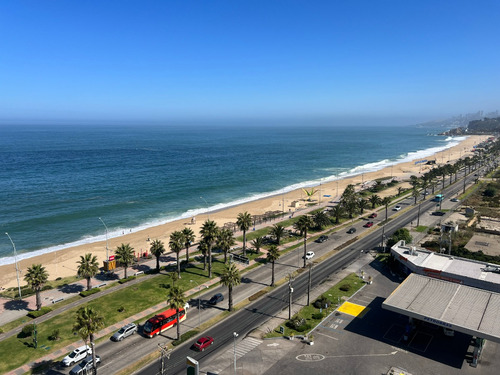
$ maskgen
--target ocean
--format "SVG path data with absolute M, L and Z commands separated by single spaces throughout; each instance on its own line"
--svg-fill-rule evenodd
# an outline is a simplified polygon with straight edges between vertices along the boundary
M 298 124 L 291 125 L 260 122 L 237 125 L 183 123 L 175 125 L 18 125 L 0 125 L 0 265 L 13 263 L 13 246 L 4 232 L 8 232 L 15 244 L 19 259 L 72 246 L 105 239 L 105 229 L 99 218 L 107 224 L 109 237 L 116 237 L 124 232 L 134 231 L 225 207 L 356 174 L 380 169 L 389 165 L 427 156 L 456 144 L 464 138 L 436 136 L 443 129 L 424 126 L 390 126 L 365 123 L 320 125 Z

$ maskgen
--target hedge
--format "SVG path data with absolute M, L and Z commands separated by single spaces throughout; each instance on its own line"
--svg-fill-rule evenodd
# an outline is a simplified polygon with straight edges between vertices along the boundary
M 135 274 L 134 276 L 130 276 L 126 278 L 122 279 L 121 278 L 118 282 L 119 284 L 123 284 L 129 281 L 136 279 L 136 278 Z
M 41 310 L 36 311 L 32 311 L 27 314 L 27 316 L 32 318 L 36 318 L 40 316 L 44 315 L 48 313 L 53 310 L 49 307 L 45 306 L 40 309 Z
M 86 290 L 81 292 L 80 293 L 81 296 L 84 297 L 100 292 L 101 290 L 101 289 L 97 287 L 90 290 Z
M 175 346 L 179 345 L 185 341 L 186 341 L 193 337 L 194 336 L 198 335 L 199 331 L 197 330 L 191 330 L 181 335 L 180 339 L 172 341 L 172 345 Z

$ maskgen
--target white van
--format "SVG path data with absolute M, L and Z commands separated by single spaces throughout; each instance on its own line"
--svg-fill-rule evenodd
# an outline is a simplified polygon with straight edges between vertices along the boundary
M 68 367 L 82 360 L 89 355 L 92 355 L 91 350 L 89 346 L 85 345 L 78 348 L 77 348 L 66 356 L 62 361 L 63 365 Z

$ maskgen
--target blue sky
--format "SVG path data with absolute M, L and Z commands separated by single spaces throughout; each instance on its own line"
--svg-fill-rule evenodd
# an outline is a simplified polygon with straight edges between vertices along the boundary
M 469 112 L 500 109 L 499 30 L 500 1 L 383 1 L 279 1 L 267 0 L 131 1 L 3 0 L 0 7 L 0 120 L 154 120 L 213 118 L 337 117 L 368 116 L 428 119 Z

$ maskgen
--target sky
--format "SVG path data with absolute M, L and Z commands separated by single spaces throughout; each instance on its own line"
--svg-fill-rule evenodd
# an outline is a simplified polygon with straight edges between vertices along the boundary
M 0 121 L 52 121 L 91 120 L 166 121 L 174 119 L 345 117 L 391 117 L 431 119 L 481 110 L 490 111 L 500 109 L 499 29 L 500 1 L 468 1 L 456 0 L 430 1 L 372 0 L 326 1 L 262 0 L 134 1 L 2 0 L 0 7 Z

